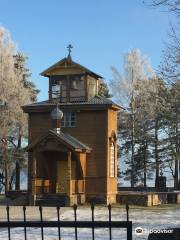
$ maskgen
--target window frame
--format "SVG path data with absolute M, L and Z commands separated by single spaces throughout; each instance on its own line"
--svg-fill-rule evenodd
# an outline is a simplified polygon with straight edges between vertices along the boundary
M 66 111 L 67 112 L 63 112 L 63 118 L 61 123 L 61 127 L 65 128 L 68 127 L 76 127 L 76 112 Z
M 110 178 L 114 178 L 115 176 L 115 142 L 110 142 L 109 149 L 109 176 Z

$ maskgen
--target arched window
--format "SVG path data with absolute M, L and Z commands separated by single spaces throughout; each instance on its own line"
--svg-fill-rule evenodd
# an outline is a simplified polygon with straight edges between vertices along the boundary
M 112 141 L 110 144 L 110 177 L 115 177 L 115 149 L 114 144 Z

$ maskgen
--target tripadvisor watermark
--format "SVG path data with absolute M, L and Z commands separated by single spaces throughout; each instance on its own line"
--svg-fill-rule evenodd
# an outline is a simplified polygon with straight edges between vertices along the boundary
M 140 227 L 136 227 L 138 228 L 135 228 L 135 234 L 138 235 L 149 234 L 153 233 L 158 234 L 171 234 L 173 233 L 173 229 L 149 229 Z

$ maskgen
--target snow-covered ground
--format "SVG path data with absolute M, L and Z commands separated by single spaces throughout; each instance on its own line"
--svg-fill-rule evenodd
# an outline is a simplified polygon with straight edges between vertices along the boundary
M 134 208 L 130 209 L 130 219 L 133 223 L 133 240 L 140 240 L 147 239 L 148 231 L 154 229 L 160 229 L 176 227 L 180 227 L 180 209 L 178 205 L 174 205 L 174 207 L 166 208 Z M 91 219 L 91 213 L 90 208 L 87 206 L 78 208 L 77 212 L 77 216 L 78 220 L 82 220 L 86 221 Z M 112 207 L 112 220 L 120 221 L 126 219 L 126 214 L 124 208 Z M 102 206 L 95 207 L 95 220 L 108 220 L 108 213 L 107 208 Z M 27 229 L 27 240 L 41 240 L 41 230 L 36 228 L 31 229 Z M 53 240 L 58 239 L 58 232 L 56 228 L 44 229 L 45 240 Z M 95 239 L 100 240 L 104 240 L 109 239 L 109 233 L 108 229 L 95 229 Z M 88 240 L 92 239 L 91 236 L 92 230 L 88 229 L 78 229 L 78 240 Z M 112 235 L 114 239 L 126 240 L 126 229 L 112 229 Z M 23 229 L 17 228 L 19 229 L 11 229 L 11 240 L 24 240 Z M 74 240 L 74 229 L 61 229 L 61 235 L 63 240 Z M 69 208 L 63 208 L 61 216 L 61 220 L 70 220 L 74 219 L 73 211 Z M 2 229 L 4 230 L 0 230 L 0 239 L 7 240 L 8 238 L 8 234 L 6 229 Z M 140 227 L 145 231 L 142 235 L 135 235 L 135 228 Z M 49 217 L 49 220 L 56 220 L 56 218 Z M 46 220 L 48 217 L 46 215 Z

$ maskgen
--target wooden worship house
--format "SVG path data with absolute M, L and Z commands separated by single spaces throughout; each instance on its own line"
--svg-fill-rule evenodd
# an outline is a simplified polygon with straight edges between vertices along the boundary
M 29 123 L 29 144 L 27 148 L 28 154 L 28 191 L 30 204 L 41 204 L 48 205 L 59 204 L 64 205 L 81 204 L 91 201 L 97 201 L 103 203 L 115 203 L 117 192 L 117 124 L 117 113 L 120 107 L 109 99 L 107 99 L 98 95 L 98 88 L 99 82 L 102 77 L 72 60 L 70 53 L 71 49 L 69 47 L 69 55 L 41 73 L 41 75 L 49 78 L 49 99 L 45 101 L 23 106 L 24 113 L 28 113 Z

